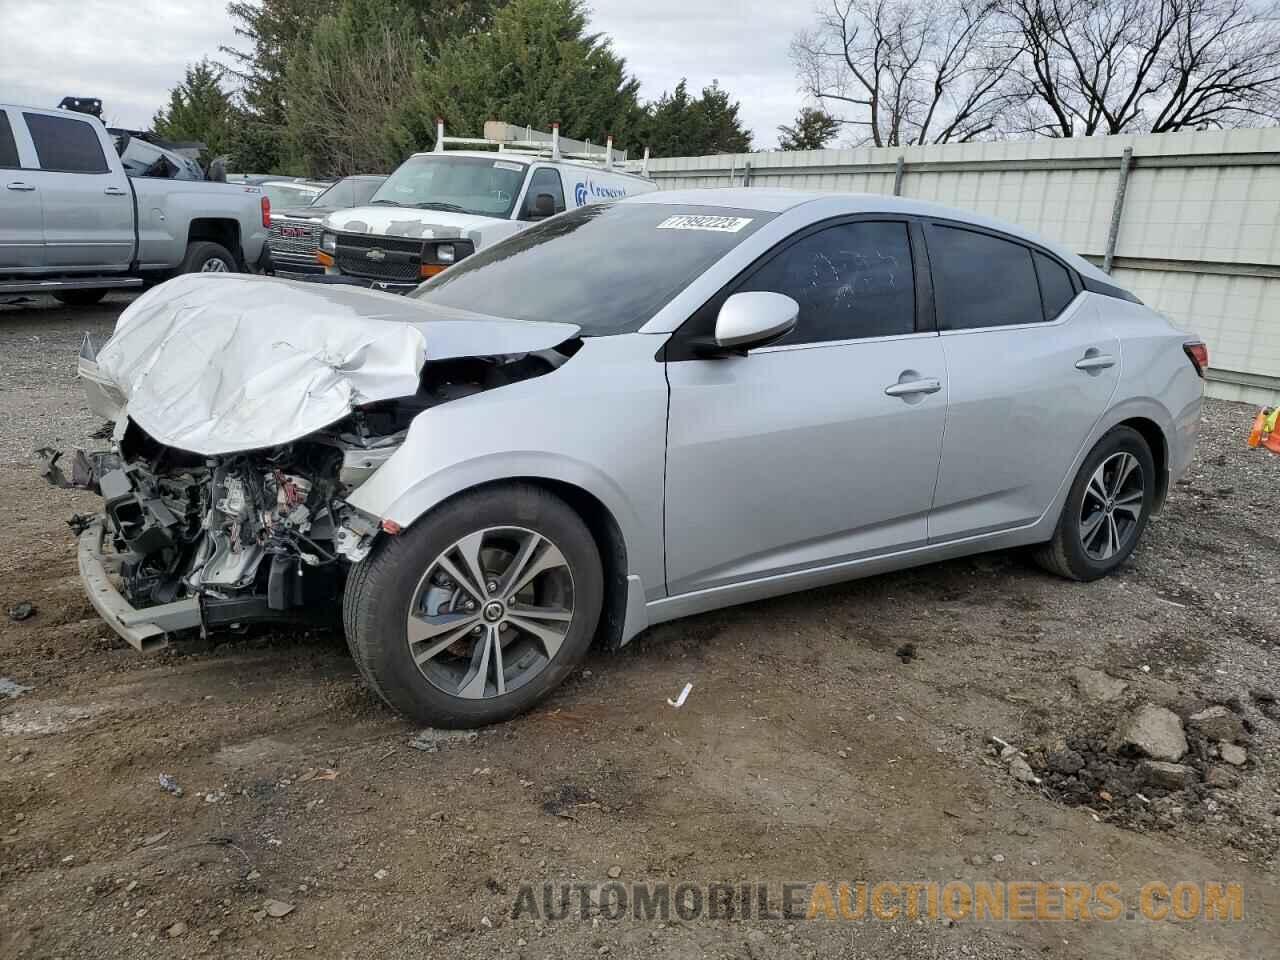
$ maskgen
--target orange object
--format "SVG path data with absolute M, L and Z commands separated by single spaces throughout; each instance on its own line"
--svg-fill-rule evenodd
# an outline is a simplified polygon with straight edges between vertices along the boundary
M 1264 407 L 1258 413 L 1253 424 L 1248 437 L 1247 445 L 1252 448 L 1258 447 L 1262 438 L 1264 424 L 1267 417 L 1267 411 Z
M 1265 448 L 1274 453 L 1280 454 L 1280 429 L 1267 434 L 1260 444 Z

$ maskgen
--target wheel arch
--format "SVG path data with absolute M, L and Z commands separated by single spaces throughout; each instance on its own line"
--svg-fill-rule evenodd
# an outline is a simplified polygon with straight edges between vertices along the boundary
M 1113 426 L 1129 427 L 1139 433 L 1146 442 L 1151 452 L 1155 465 L 1156 483 L 1152 508 L 1153 512 L 1157 512 L 1162 508 L 1168 493 L 1169 479 L 1169 459 L 1168 440 L 1162 428 L 1153 420 L 1144 416 L 1137 416 L 1122 420 Z
M 604 589 L 601 619 L 593 645 L 614 650 L 625 643 L 630 589 L 627 544 L 622 528 L 612 510 L 595 494 L 583 487 L 565 480 L 538 475 L 515 475 L 483 481 L 457 490 L 414 519 L 414 523 L 426 514 L 445 507 L 460 497 L 491 488 L 521 484 L 541 488 L 563 500 L 585 523 L 595 543 L 601 559 Z
M 236 220 L 207 217 L 200 217 L 191 219 L 188 231 L 187 244 L 202 241 L 214 242 L 224 247 L 239 265 L 244 269 L 244 258 L 240 240 L 240 227 Z

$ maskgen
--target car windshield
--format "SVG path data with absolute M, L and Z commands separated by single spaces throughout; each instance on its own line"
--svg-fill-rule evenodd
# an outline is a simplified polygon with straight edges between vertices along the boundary
M 587 206 L 549 219 L 469 257 L 415 290 L 410 296 L 437 305 L 511 319 L 566 322 L 580 326 L 585 337 L 634 332 L 715 262 L 775 216 L 768 212 L 713 207 L 622 202 Z
M 268 198 L 272 207 L 280 208 L 305 206 L 310 205 L 321 192 L 317 187 L 286 183 L 273 182 L 262 185 L 262 189 Z
M 520 192 L 527 169 L 526 164 L 500 159 L 438 155 L 412 157 L 400 166 L 375 193 L 371 202 L 504 218 L 509 217 Z
M 319 207 L 352 207 L 364 205 L 368 202 L 384 180 L 359 177 L 350 177 L 335 183 L 314 199 L 312 205 Z

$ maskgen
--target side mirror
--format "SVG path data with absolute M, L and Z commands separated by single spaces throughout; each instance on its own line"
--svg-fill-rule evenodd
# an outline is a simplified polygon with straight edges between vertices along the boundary
M 531 216 L 537 219 L 543 219 L 553 216 L 556 212 L 555 208 L 556 204 L 554 196 L 548 193 L 539 193 L 534 197 L 530 213 Z
M 714 344 L 706 344 L 700 352 L 712 355 L 746 355 L 747 351 L 770 344 L 784 337 L 795 328 L 800 307 L 795 300 L 785 295 L 771 292 L 745 292 L 732 295 L 722 305 L 717 316 L 714 335 Z

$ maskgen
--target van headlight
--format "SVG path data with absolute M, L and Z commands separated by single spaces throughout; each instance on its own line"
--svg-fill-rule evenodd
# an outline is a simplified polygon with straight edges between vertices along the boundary
M 337 238 L 335 234 L 327 231 L 322 233 L 320 244 L 321 250 L 332 255 L 336 253 Z
M 455 250 L 453 244 L 439 244 L 436 249 L 437 261 L 443 264 L 452 264 L 455 260 Z

